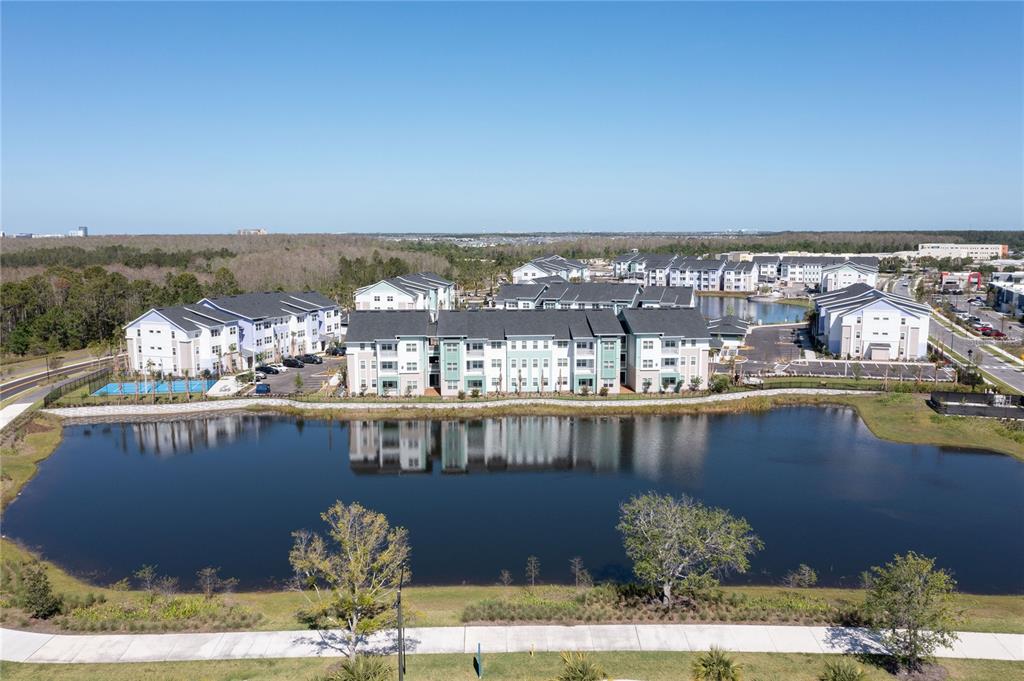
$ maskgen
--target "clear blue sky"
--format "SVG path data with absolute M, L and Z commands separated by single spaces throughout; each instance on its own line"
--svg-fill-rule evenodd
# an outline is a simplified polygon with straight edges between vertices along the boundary
M 222 232 L 256 224 L 277 231 L 403 231 L 697 229 L 1024 228 L 1022 109 L 1024 5 L 1017 3 L 478 4 L 2 3 L 2 227 L 8 231 L 57 231 L 84 224 L 96 232 Z

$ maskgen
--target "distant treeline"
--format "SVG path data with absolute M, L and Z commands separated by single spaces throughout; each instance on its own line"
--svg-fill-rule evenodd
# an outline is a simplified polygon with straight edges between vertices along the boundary
M 235 256 L 234 252 L 225 248 L 215 249 L 167 251 L 158 248 L 144 251 L 134 247 L 118 245 L 107 245 L 87 250 L 78 246 L 67 246 L 36 248 L 15 252 L 5 252 L 0 255 L 0 267 L 64 266 L 78 268 L 119 264 L 138 269 L 149 266 L 183 268 L 198 260 L 211 260 L 217 258 L 230 258 Z
M 213 275 L 212 281 L 204 285 L 191 272 L 168 273 L 163 286 L 144 280 L 130 280 L 121 274 L 95 266 L 79 270 L 59 266 L 50 268 L 43 274 L 0 285 L 0 335 L 3 351 L 21 355 L 78 349 L 96 344 L 117 345 L 122 337 L 121 327 L 151 307 L 193 303 L 205 296 L 233 295 L 241 292 L 233 274 L 225 268 L 219 268 Z

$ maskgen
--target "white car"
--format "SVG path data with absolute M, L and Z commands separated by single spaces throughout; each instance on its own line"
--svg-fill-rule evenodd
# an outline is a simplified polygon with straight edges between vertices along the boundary
M 254 373 L 254 381 L 258 381 L 266 379 L 266 375 L 263 372 L 257 371 L 255 372 Z
M 280 372 L 283 373 L 288 371 L 288 367 L 280 363 L 273 363 L 269 365 L 267 365 L 276 369 Z

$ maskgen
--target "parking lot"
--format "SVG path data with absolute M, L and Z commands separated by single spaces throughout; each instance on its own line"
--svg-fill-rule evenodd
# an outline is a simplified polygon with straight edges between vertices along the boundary
M 798 376 L 829 377 L 842 377 L 855 378 L 859 370 L 860 378 L 919 381 L 931 381 L 936 380 L 943 381 L 952 381 L 955 377 L 955 370 L 946 367 L 936 370 L 935 365 L 928 363 L 915 363 L 827 360 L 797 360 L 777 366 L 775 371 Z
M 740 351 L 740 355 L 747 358 L 746 371 L 773 370 L 776 364 L 790 362 L 802 358 L 804 350 L 812 347 L 808 334 L 807 324 L 792 324 L 783 326 L 778 325 L 753 327 L 746 338 L 744 346 Z
M 278 375 L 268 374 L 262 382 L 268 384 L 272 394 L 287 394 L 296 392 L 295 381 L 296 374 L 301 376 L 303 385 L 301 389 L 302 393 L 310 393 L 317 392 L 321 387 L 340 366 L 345 358 L 326 356 L 323 364 L 306 364 L 302 369 L 290 368 Z

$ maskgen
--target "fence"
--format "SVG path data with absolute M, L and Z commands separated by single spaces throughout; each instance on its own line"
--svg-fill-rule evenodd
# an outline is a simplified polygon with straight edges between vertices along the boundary
M 104 368 L 84 375 L 60 384 L 55 387 L 43 397 L 43 406 L 48 407 L 65 395 L 87 385 L 89 394 L 110 382 L 113 372 L 111 368 Z
M 937 412 L 948 415 L 975 416 L 998 418 L 1024 419 L 1024 396 L 989 393 L 968 393 L 941 391 L 936 391 L 931 393 L 928 403 Z

